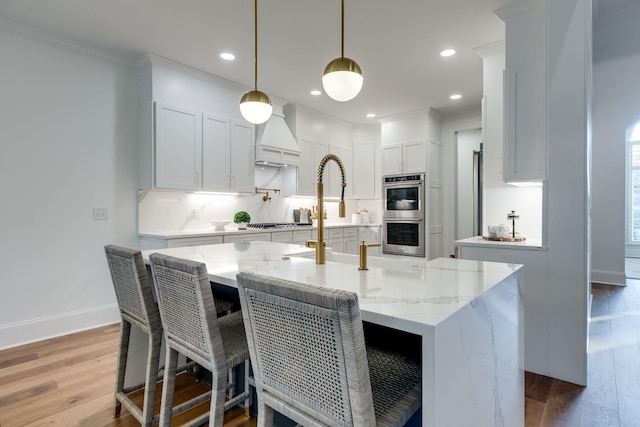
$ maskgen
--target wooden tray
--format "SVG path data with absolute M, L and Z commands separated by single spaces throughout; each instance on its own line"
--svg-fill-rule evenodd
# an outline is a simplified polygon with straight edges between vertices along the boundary
M 526 237 L 521 236 L 513 237 L 491 237 L 483 236 L 482 238 L 485 240 L 494 241 L 515 242 L 521 242 L 526 241 Z

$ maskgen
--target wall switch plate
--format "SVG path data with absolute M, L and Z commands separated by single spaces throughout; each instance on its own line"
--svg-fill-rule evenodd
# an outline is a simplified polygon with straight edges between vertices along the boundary
M 195 220 L 199 220 L 200 219 L 201 209 L 197 208 L 195 208 L 194 211 L 194 218 Z
M 93 211 L 93 219 L 96 220 L 108 220 L 108 209 L 106 208 L 95 208 L 94 206 Z

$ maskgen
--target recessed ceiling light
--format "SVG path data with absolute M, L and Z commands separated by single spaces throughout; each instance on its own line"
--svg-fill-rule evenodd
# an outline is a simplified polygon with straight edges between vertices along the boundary
M 313 90 L 309 93 L 312 95 L 316 96 L 321 95 L 321 91 L 317 90 Z
M 440 54 L 441 56 L 446 57 L 454 55 L 457 52 L 453 49 L 444 49 Z
M 376 114 L 372 113 L 368 113 L 366 116 L 366 117 L 371 118 L 377 117 L 376 116 Z
M 235 59 L 235 55 L 229 52 L 224 52 L 220 54 L 220 57 L 225 60 L 230 61 Z
M 450 99 L 455 100 L 462 98 L 462 95 L 458 94 L 454 94 L 450 96 Z

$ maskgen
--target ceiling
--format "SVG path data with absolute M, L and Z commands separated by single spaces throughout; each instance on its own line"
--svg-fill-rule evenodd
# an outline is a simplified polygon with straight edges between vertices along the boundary
M 472 49 L 504 39 L 504 25 L 492 11 L 514 2 L 510 0 L 345 0 L 345 55 L 355 60 L 363 69 L 364 83 L 362 91 L 354 100 L 344 103 L 333 101 L 325 95 L 311 96 L 311 89 L 321 89 L 321 78 L 325 65 L 340 55 L 340 0 L 258 0 L 258 88 L 269 95 L 356 123 L 375 122 L 365 114 L 374 112 L 378 119 L 430 107 L 447 116 L 479 111 L 482 92 L 482 60 Z M 253 0 L 0 0 L 0 19 L 16 25 L 32 28 L 53 36 L 132 61 L 147 52 L 179 62 L 251 88 L 254 80 Z M 223 50 L 236 54 L 236 61 L 228 62 L 218 57 Z M 438 53 L 446 48 L 456 49 L 456 56 L 441 58 Z M 460 93 L 463 98 L 453 101 L 448 98 L 453 93 Z

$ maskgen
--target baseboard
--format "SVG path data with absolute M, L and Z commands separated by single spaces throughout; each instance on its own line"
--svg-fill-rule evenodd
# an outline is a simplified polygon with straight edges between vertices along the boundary
M 34 319 L 10 324 L 0 325 L 0 350 L 61 336 L 80 331 L 120 322 L 120 315 L 117 303 L 103 306 Z
M 623 272 L 610 271 L 602 270 L 591 270 L 591 282 L 594 283 L 612 285 L 622 286 L 626 286 L 626 274 Z

